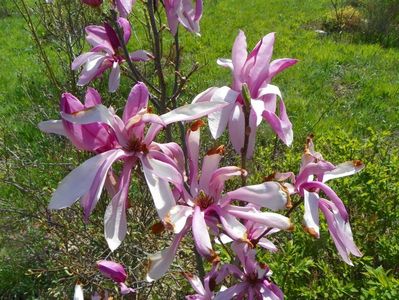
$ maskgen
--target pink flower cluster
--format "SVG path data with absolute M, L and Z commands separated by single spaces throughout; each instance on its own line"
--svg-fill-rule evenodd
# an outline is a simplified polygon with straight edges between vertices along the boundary
M 351 161 L 336 165 L 324 160 L 320 153 L 315 152 L 312 137 L 308 138 L 299 173 L 275 173 L 268 181 L 231 190 L 225 189 L 227 180 L 247 176 L 247 171 L 238 166 L 220 166 L 225 146 L 213 147 L 200 159 L 200 128 L 206 124 L 200 118 L 207 117 L 212 136 L 217 140 L 228 127 L 230 142 L 237 153 L 251 159 L 254 152 L 257 127 L 265 120 L 277 136 L 288 146 L 293 142 L 292 124 L 289 119 L 280 89 L 271 83 L 273 77 L 296 63 L 295 59 L 287 58 L 272 60 L 275 35 L 271 33 L 262 38 L 248 54 L 245 34 L 240 31 L 233 45 L 232 59 L 218 59 L 218 64 L 231 70 L 232 86 L 212 87 L 201 93 L 188 105 L 182 106 L 161 115 L 154 114 L 149 106 L 150 93 L 144 83 L 139 82 L 131 88 L 121 117 L 110 107 L 104 106 L 98 92 L 89 86 L 83 103 L 71 93 L 63 93 L 60 102 L 61 119 L 41 122 L 38 126 L 42 131 L 66 136 L 78 149 L 92 152 L 93 156 L 71 172 L 60 183 L 49 204 L 50 209 L 67 208 L 79 200 L 86 223 L 97 204 L 105 187 L 111 199 L 104 214 L 104 235 L 110 249 L 114 251 L 122 244 L 128 230 L 127 211 L 129 204 L 128 196 L 133 167 L 138 167 L 142 172 L 152 196 L 162 228 L 173 231 L 174 235 L 169 247 L 149 256 L 149 266 L 146 278 L 149 282 L 160 279 L 169 269 L 184 237 L 191 233 L 198 253 L 213 266 L 211 270 L 201 281 L 196 275 L 184 274 L 196 292 L 186 299 L 283 299 L 283 293 L 272 281 L 270 267 L 256 260 L 257 245 L 272 252 L 279 250 L 267 236 L 283 231 L 291 231 L 294 227 L 289 218 L 276 212 L 292 207 L 290 196 L 296 194 L 304 199 L 304 229 L 316 238 L 320 238 L 319 209 L 324 215 L 332 238 L 343 260 L 352 265 L 349 255 L 362 256 L 354 243 L 348 215 L 344 203 L 326 183 L 332 179 L 355 174 L 365 166 L 359 161 Z M 75 59 L 71 67 L 75 70 L 83 66 L 78 85 L 86 85 L 110 68 L 109 91 L 114 92 L 119 86 L 121 71 L 120 66 L 127 61 L 147 61 L 153 56 L 144 50 L 138 50 L 125 57 L 122 51 L 129 41 L 131 34 L 130 22 L 126 19 L 135 1 L 130 0 L 111 1 L 120 13 L 115 29 L 108 23 L 86 26 L 86 39 L 92 48 Z M 192 32 L 199 33 L 199 24 L 202 14 L 202 0 L 163 0 L 170 31 L 175 35 L 179 23 Z M 176 142 L 158 143 L 155 139 L 160 130 L 173 123 L 192 121 L 185 136 L 186 154 Z M 121 264 L 105 260 L 97 263 L 102 274 L 116 282 L 124 295 L 135 290 L 126 286 L 127 273 Z M 229 246 L 237 258 L 223 265 L 216 248 Z M 233 276 L 235 285 L 223 287 L 226 276 Z M 122 163 L 122 170 L 117 174 L 113 165 L 118 161 Z M 101 5 L 102 1 L 82 1 L 93 6 Z M 123 40 L 119 38 L 117 32 L 122 32 Z M 249 137 L 245 149 L 245 135 Z

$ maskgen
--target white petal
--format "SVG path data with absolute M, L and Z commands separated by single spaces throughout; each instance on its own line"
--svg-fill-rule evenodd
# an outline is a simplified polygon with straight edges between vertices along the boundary
M 193 210 L 191 207 L 187 206 L 179 205 L 175 205 L 169 212 L 169 217 L 168 221 L 173 225 L 174 233 L 176 234 L 180 233 L 186 224 L 187 220 L 187 218 L 193 214 Z
M 74 292 L 73 300 L 84 300 L 84 296 L 82 286 L 80 284 L 76 284 L 78 285 L 75 285 Z
M 213 102 L 226 102 L 229 104 L 222 109 L 209 114 L 208 118 L 208 122 L 211 133 L 214 139 L 216 139 L 220 137 L 226 128 L 228 122 L 232 113 L 234 106 L 233 104 L 236 100 L 238 96 L 237 92 L 227 87 L 223 87 L 216 90 L 210 101 Z
M 364 168 L 364 164 L 360 161 L 355 160 L 357 161 L 350 161 L 342 163 L 338 165 L 337 165 L 335 169 L 331 171 L 325 172 L 323 176 L 323 182 L 327 182 L 329 180 L 333 179 L 352 175 L 360 171 Z
M 225 102 L 219 102 L 214 101 L 210 102 L 199 102 L 182 106 L 175 109 L 167 113 L 160 116 L 166 125 L 176 122 L 181 121 L 188 121 L 200 118 L 213 112 L 221 109 L 229 103 Z
M 68 136 L 67 135 L 64 128 L 62 120 L 47 120 L 49 121 L 44 121 L 39 123 L 38 126 L 41 131 L 48 133 L 52 133 L 64 136 Z
M 67 175 L 60 183 L 53 195 L 48 209 L 61 209 L 70 206 L 89 191 L 100 167 L 104 167 L 103 165 L 107 160 L 109 163 L 106 167 L 108 170 L 114 161 L 125 154 L 123 150 L 111 150 L 95 156 L 86 161 Z M 99 189 L 101 190 L 105 180 L 106 176 L 101 179 L 102 183 Z
M 151 193 L 157 211 L 160 218 L 163 219 L 167 216 L 167 214 L 170 210 L 170 209 L 176 205 L 169 183 L 165 180 L 161 179 L 153 174 L 153 170 L 146 167 L 145 164 L 142 164 L 143 168 L 143 172 L 145 176 L 147 184 Z
M 304 222 L 305 230 L 315 238 L 319 238 L 320 234 L 319 233 L 319 217 L 318 206 L 319 196 L 317 193 L 311 192 L 304 190 Z

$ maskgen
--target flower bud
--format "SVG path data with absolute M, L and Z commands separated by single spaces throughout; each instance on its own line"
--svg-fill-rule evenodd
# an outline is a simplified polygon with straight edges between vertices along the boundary
M 242 86 L 242 96 L 244 100 L 245 104 L 246 107 L 249 108 L 251 104 L 251 97 L 249 89 L 247 84 L 245 82 Z
M 123 266 L 121 264 L 111 261 L 103 260 L 96 263 L 99 270 L 104 276 L 109 278 L 119 283 L 125 282 L 126 278 L 127 280 L 127 275 L 125 270 Z

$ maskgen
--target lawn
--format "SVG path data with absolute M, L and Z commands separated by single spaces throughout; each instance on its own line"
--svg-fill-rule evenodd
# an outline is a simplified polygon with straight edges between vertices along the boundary
M 304 140 L 309 133 L 314 133 L 316 147 L 327 160 L 338 163 L 351 159 L 362 159 L 367 166 L 361 174 L 335 182 L 333 186 L 349 208 L 354 239 L 365 256 L 354 260 L 355 267 L 346 266 L 339 258 L 324 225 L 321 240 L 314 240 L 301 230 L 301 211 L 297 211 L 292 218 L 297 224 L 294 233 L 276 238 L 282 250 L 276 255 L 260 252 L 259 256 L 270 265 L 274 273 L 273 277 L 289 299 L 393 299 L 398 296 L 399 260 L 399 72 L 398 64 L 399 48 L 384 48 L 378 44 L 355 43 L 349 34 L 320 34 L 316 32 L 325 16 L 331 11 L 330 1 L 262 0 L 216 0 L 205 1 L 200 38 L 182 32 L 185 59 L 184 66 L 188 68 L 193 62 L 199 62 L 202 69 L 191 78 L 190 86 L 182 97 L 188 103 L 200 92 L 212 86 L 230 85 L 231 78 L 228 70 L 217 66 L 216 58 L 230 58 L 232 45 L 239 29 L 245 31 L 249 48 L 253 47 L 261 37 L 270 32 L 276 32 L 274 58 L 289 57 L 298 58 L 298 64 L 277 76 L 274 82 L 282 91 L 290 118 L 294 126 L 294 145 L 288 149 L 275 142 L 271 131 L 264 124 L 259 134 L 257 155 L 250 167 L 253 173 L 249 180 L 255 182 L 275 171 L 298 171 Z M 38 276 L 40 270 L 50 270 L 53 266 L 47 263 L 47 249 L 53 249 L 49 238 L 52 231 L 47 227 L 45 205 L 57 183 L 69 170 L 86 156 L 76 151 L 62 139 L 50 138 L 40 133 L 36 125 L 39 121 L 57 116 L 59 95 L 46 78 L 35 48 L 25 28 L 24 21 L 10 3 L 11 14 L 0 16 L 0 52 L 3 58 L 0 70 L 0 146 L 0 223 L 3 229 L 0 235 L 0 298 L 46 298 L 47 288 L 57 284 L 73 285 L 72 275 L 56 271 Z M 118 97 L 124 98 L 130 84 L 126 81 Z M 95 232 L 101 243 L 102 227 Z

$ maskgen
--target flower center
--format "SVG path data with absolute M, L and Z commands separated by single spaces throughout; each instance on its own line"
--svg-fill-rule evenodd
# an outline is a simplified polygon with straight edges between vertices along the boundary
M 201 208 L 201 211 L 205 210 L 207 208 L 213 204 L 214 200 L 213 198 L 205 194 L 205 192 L 201 190 L 196 198 L 195 197 L 194 203 Z
M 126 148 L 129 152 L 139 152 L 148 153 L 148 149 L 146 144 L 142 143 L 142 141 L 141 140 L 136 138 L 132 138 L 129 142 Z

